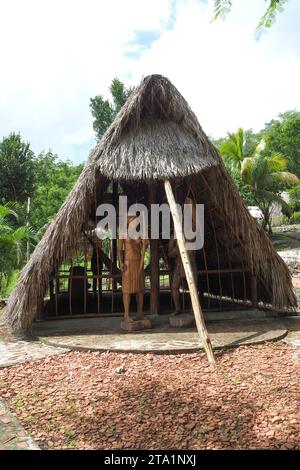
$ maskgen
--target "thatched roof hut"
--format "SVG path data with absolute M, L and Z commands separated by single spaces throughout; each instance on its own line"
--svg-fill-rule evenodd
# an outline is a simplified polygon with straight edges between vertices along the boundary
M 163 181 L 168 179 L 174 187 L 188 187 L 192 192 L 197 203 L 205 203 L 205 250 L 198 256 L 199 270 L 202 274 L 200 281 L 206 291 L 210 290 L 216 296 L 241 297 L 241 290 L 250 301 L 254 277 L 257 283 L 255 294 L 257 303 L 261 306 L 267 306 L 280 310 L 293 308 L 296 304 L 289 272 L 285 264 L 277 254 L 264 231 L 249 214 L 238 191 L 226 170 L 217 151 L 203 131 L 196 117 L 185 100 L 168 79 L 159 75 L 152 75 L 144 79 L 129 98 L 99 143 L 91 152 L 80 177 L 21 273 L 18 284 L 9 299 L 4 321 L 15 332 L 28 330 L 42 306 L 45 292 L 52 275 L 65 258 L 76 249 L 86 225 L 96 205 L 100 203 L 103 191 L 109 181 L 116 181 L 125 188 L 137 186 L 146 199 L 148 189 L 156 185 L 157 203 L 163 199 L 164 192 Z M 234 295 L 232 291 L 232 275 L 237 279 Z M 209 278 L 210 273 L 217 275 L 217 279 Z M 219 281 L 224 274 L 224 282 Z M 180 189 L 177 193 L 180 200 Z

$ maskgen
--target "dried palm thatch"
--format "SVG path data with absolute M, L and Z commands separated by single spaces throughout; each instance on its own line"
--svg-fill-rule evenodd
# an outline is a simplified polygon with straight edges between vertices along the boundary
M 113 175 L 119 179 L 159 179 L 188 176 L 219 163 L 219 157 L 214 147 L 207 138 L 190 107 L 175 87 L 164 77 L 157 75 L 153 75 L 144 79 L 129 98 L 104 136 L 100 143 L 97 157 L 97 165 L 100 173 L 109 178 Z
M 7 325 L 16 333 L 29 329 L 35 317 L 41 308 L 48 283 L 54 272 L 64 260 L 76 247 L 79 242 L 83 226 L 87 223 L 92 206 L 95 192 L 107 178 L 117 180 L 148 180 L 181 179 L 188 180 L 196 196 L 199 189 L 205 187 L 204 197 L 196 202 L 204 202 L 223 222 L 228 234 L 226 243 L 233 238 L 239 242 L 237 256 L 242 258 L 251 271 L 258 276 L 268 293 L 267 300 L 276 308 L 293 308 L 296 304 L 288 268 L 274 250 L 264 231 L 260 229 L 250 215 L 230 177 L 227 173 L 217 151 L 205 134 L 187 103 L 170 81 L 160 75 L 153 75 L 144 79 L 127 101 L 99 143 L 91 153 L 83 171 L 76 184 L 47 230 L 22 272 L 17 286 L 9 299 L 4 318 Z

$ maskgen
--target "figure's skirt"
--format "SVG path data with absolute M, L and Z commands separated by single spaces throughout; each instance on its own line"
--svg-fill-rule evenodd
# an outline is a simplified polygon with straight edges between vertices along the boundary
M 128 294 L 139 293 L 144 291 L 144 270 L 139 271 L 140 264 L 140 260 L 132 260 L 128 261 L 124 261 L 127 268 L 125 272 L 122 273 L 122 290 L 123 294 Z

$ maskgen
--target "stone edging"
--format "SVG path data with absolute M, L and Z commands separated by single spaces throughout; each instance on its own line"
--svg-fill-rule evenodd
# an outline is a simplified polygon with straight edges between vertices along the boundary
M 0 450 L 40 450 L 39 446 L 35 442 L 19 422 L 17 418 L 10 412 L 4 402 L 0 400 Z

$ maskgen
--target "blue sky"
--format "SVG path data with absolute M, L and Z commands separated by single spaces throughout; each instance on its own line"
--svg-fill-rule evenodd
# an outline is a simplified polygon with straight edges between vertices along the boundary
M 86 0 L 1 0 L 0 5 L 1 24 L 0 35 L 2 70 L 0 77 L 0 137 L 15 131 L 21 132 L 22 137 L 30 142 L 35 153 L 50 148 L 62 158 L 70 158 L 77 162 L 84 161 L 95 142 L 88 99 L 97 94 L 108 95 L 108 86 L 116 75 L 128 85 L 138 84 L 143 76 L 153 73 L 161 73 L 169 78 L 188 101 L 207 134 L 218 137 L 240 126 L 257 130 L 279 113 L 289 109 L 300 109 L 300 0 L 290 0 L 274 26 L 257 41 L 254 34 L 255 27 L 267 4 L 262 0 L 235 0 L 232 12 L 225 21 L 211 22 L 213 8 L 211 0 Z

